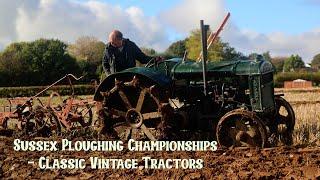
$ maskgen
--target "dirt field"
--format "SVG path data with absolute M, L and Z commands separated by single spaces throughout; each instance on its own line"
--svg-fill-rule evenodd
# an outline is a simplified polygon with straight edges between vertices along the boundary
M 71 152 L 56 153 L 50 152 L 17 152 L 13 151 L 13 138 L 1 138 L 0 147 L 0 154 L 1 166 L 0 177 L 6 179 L 31 179 L 38 178 L 51 179 L 60 178 L 85 179 L 89 178 L 100 179 L 133 179 L 137 178 L 144 179 L 209 179 L 214 177 L 223 179 L 228 178 L 246 178 L 259 179 L 291 178 L 298 179 L 304 178 L 311 179 L 320 178 L 320 148 L 280 147 L 260 150 L 256 149 L 244 149 L 222 150 L 202 152 L 133 152 L 129 151 L 113 152 L 91 152 L 87 153 L 83 151 L 71 154 Z M 37 160 L 42 156 L 57 158 L 71 158 L 80 157 L 88 160 L 90 156 L 110 158 L 115 158 L 130 159 L 135 158 L 139 159 L 144 156 L 148 156 L 159 159 L 164 158 L 191 158 L 196 159 L 200 158 L 204 160 L 204 166 L 201 170 L 183 169 L 177 169 L 155 170 L 151 169 L 119 170 L 103 169 L 105 170 L 97 170 L 91 169 L 89 165 L 83 170 L 40 170 L 37 164 Z M 27 164 L 28 160 L 35 160 L 35 164 Z

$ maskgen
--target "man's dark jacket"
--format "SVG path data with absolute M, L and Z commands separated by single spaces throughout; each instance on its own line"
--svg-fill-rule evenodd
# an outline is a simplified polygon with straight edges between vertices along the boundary
M 135 59 L 136 60 L 137 60 L 143 64 L 146 64 L 151 58 L 143 53 L 136 44 L 128 39 L 123 39 L 123 48 L 121 51 L 117 48 L 113 46 L 109 43 L 106 46 L 105 50 L 102 64 L 105 72 L 109 75 L 110 74 L 124 70 L 128 68 L 135 67 L 136 65 Z

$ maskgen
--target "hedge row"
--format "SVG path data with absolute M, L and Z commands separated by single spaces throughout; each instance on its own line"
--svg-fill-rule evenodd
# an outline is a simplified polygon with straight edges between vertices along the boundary
M 275 86 L 276 87 L 283 87 L 284 85 L 284 81 L 290 81 L 298 79 L 309 80 L 307 81 L 312 81 L 313 85 L 315 86 L 319 86 L 320 84 L 320 72 L 316 72 L 312 73 L 308 72 L 288 72 L 286 73 L 279 73 L 274 76 Z
M 1 87 L 0 90 L 0 96 L 1 98 L 20 97 L 30 97 L 35 95 L 48 87 L 46 86 L 31 86 L 27 87 Z M 62 86 L 56 86 L 52 87 L 40 95 L 38 96 L 49 96 L 53 91 L 57 92 L 61 95 L 70 95 L 72 94 L 72 90 L 70 86 L 64 85 L 60 85 Z M 93 95 L 95 90 L 93 86 L 91 85 L 74 85 L 74 91 L 75 95 Z

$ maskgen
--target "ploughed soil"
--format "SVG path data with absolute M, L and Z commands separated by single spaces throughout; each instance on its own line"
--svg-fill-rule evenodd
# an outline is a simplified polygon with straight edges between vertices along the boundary
M 64 178 L 77 179 L 227 179 L 276 179 L 280 178 L 291 179 L 315 179 L 320 178 L 320 147 L 306 147 L 302 148 L 298 147 L 281 147 L 261 149 L 236 148 L 231 150 L 223 149 L 218 149 L 217 151 L 193 152 L 133 152 L 126 150 L 118 152 L 72 152 L 68 151 L 60 152 L 50 152 L 46 151 L 38 152 L 17 152 L 13 150 L 13 142 L 14 138 L 8 137 L 0 137 L 0 179 L 58 179 Z M 90 156 L 105 158 L 131 159 L 135 158 L 140 159 L 145 156 L 149 156 L 158 159 L 166 159 L 170 158 L 175 159 L 203 159 L 205 166 L 201 169 L 144 169 L 124 169 L 120 170 L 110 169 L 91 169 L 90 164 L 84 170 L 76 169 L 41 170 L 38 165 L 38 159 L 42 156 L 57 158 L 83 158 L 88 160 Z M 28 160 L 35 161 L 35 164 L 28 164 Z

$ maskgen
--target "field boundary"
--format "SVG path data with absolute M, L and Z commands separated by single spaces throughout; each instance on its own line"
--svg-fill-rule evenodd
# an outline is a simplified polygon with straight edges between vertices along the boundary
M 318 87 L 315 87 L 311 88 L 293 88 L 289 89 L 281 88 L 276 88 L 274 89 L 275 93 L 286 93 L 290 92 L 295 93 L 313 92 L 320 92 L 320 88 Z

